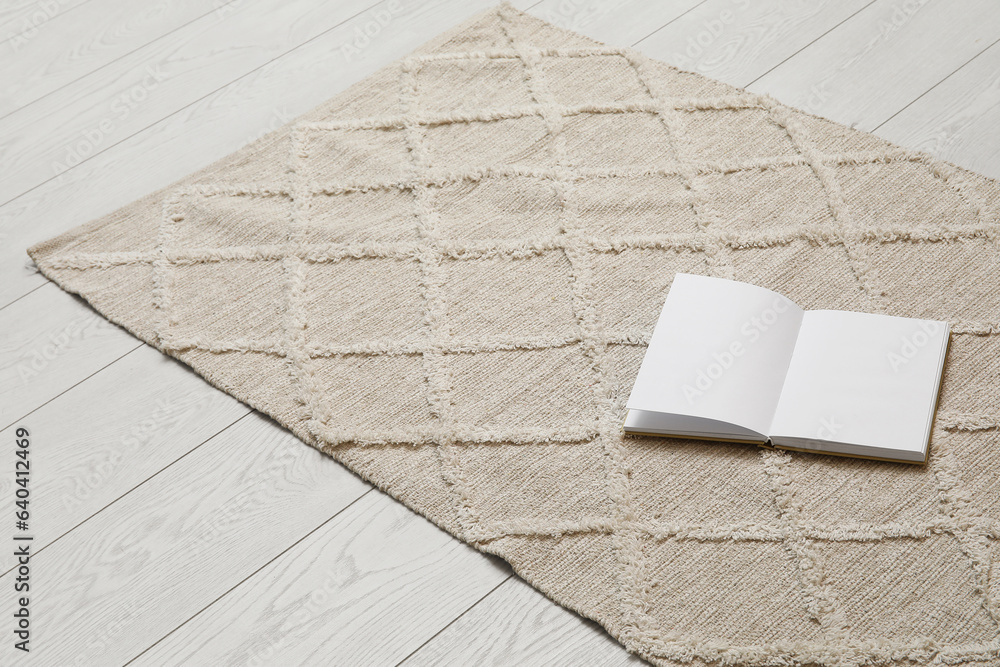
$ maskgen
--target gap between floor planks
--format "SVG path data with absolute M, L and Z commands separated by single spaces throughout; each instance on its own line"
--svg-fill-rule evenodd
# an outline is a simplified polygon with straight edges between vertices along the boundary
M 973 56 L 973 58 L 971 58 L 965 63 L 960 67 L 955 70 L 956 71 L 961 70 L 964 65 L 970 62 L 976 58 L 976 56 Z M 931 87 L 933 88 L 939 85 L 940 85 L 941 82 L 940 81 L 936 83 Z M 830 29 L 824 34 L 829 34 L 834 29 Z M 927 94 L 927 91 L 923 91 L 925 92 L 921 93 L 921 97 Z M 691 10 L 688 10 L 689 12 L 696 8 L 692 8 Z M 912 104 L 914 102 L 912 101 L 908 104 Z M 701 3 L 702 5 L 706 3 Z M 817 40 L 813 40 L 814 42 Z M 802 50 L 801 48 L 800 51 Z M 698 6 L 700 6 L 699 4 Z M 819 39 L 818 37 L 817 39 Z M 812 43 L 811 41 L 810 43 Z M 804 46 L 803 48 L 805 48 Z M 982 53 L 981 51 L 980 53 Z

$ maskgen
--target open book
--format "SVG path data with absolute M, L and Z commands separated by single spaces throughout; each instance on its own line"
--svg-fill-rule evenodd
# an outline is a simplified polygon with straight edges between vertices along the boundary
M 821 310 L 805 311 L 778 293 L 749 284 L 703 276 L 677 273 L 655 328 L 628 401 L 624 432 L 757 443 L 778 448 L 919 463 L 926 462 L 930 434 L 949 337 L 949 323 L 846 311 Z

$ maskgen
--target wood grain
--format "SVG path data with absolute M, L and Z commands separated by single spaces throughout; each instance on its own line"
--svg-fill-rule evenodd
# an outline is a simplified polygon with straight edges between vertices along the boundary
M 79 78 L 35 104 L 16 111 L 3 120 L 4 133 L 0 145 L 10 172 L 0 188 L 0 201 L 5 202 L 54 177 L 77 162 L 93 157 L 148 125 L 154 123 L 286 53 L 370 5 L 370 0 L 346 0 L 336 3 L 317 3 L 313 0 L 260 0 L 232 5 L 232 12 L 210 12 L 169 34 L 123 56 L 103 70 Z
M 25 264 L 24 248 L 114 210 L 227 155 L 270 130 L 274 130 L 385 65 L 413 50 L 427 39 L 492 4 L 486 0 L 472 2 L 403 0 L 386 0 L 350 22 L 331 27 L 312 40 L 291 48 L 282 56 L 236 78 L 218 82 L 220 88 L 169 114 L 146 103 L 130 111 L 129 122 L 142 128 L 130 135 L 115 134 L 117 143 L 105 141 L 87 158 L 0 207 L 0 282 L 0 308 L 44 282 L 44 278 Z M 345 53 L 344 46 L 356 41 L 356 29 L 398 1 L 401 9 L 393 13 L 394 17 L 359 54 Z M 115 98 L 96 81 L 87 83 L 106 104 Z M 31 132 L 43 135 L 54 127 L 51 117 Z M 0 137 L 12 130 L 9 119 L 0 120 Z M 37 158 L 23 153 L 41 175 L 44 170 Z M 240 65 L 240 56 L 223 49 L 234 66 Z M 53 105 L 57 96 L 49 96 L 39 104 Z M 107 85 L 118 91 L 121 86 L 115 78 Z M 194 72 L 202 68 L 196 61 L 187 66 Z M 218 50 L 207 33 L 209 51 Z M 112 76 L 111 68 L 105 68 L 101 76 Z M 172 79 L 160 84 L 165 90 Z M 50 138 L 44 145 L 56 146 Z M 132 122 L 141 115 L 143 123 Z M 25 129 L 32 123 L 22 120 Z
M 31 559 L 37 590 L 31 612 L 38 618 L 31 658 L 36 664 L 61 665 L 123 664 L 258 570 L 371 488 L 330 458 L 307 446 L 265 417 L 253 414 L 233 425 L 128 494 L 128 502 L 114 503 Z M 0 664 L 15 664 L 12 642 L 0 643 Z M 0 577 L 0 587 L 11 588 L 13 574 Z M 2 603 L 5 617 L 14 600 L 5 595 Z
M 508 580 L 401 663 L 401 667 L 417 667 L 437 665 L 518 665 L 525 667 L 551 665 L 605 666 L 644 665 L 645 661 L 628 653 L 598 625 L 550 602 L 546 597 L 516 576 Z
M 756 2 L 752 0 L 709 0 L 637 44 L 638 48 L 652 56 L 679 67 L 743 87 L 827 32 L 868 4 L 872 0 L 827 0 L 805 3 L 798 0 L 784 0 L 773 2 Z
M 242 664 L 337 665 L 390 665 L 400 661 L 471 604 L 510 576 L 510 567 L 498 558 L 485 556 L 457 540 L 379 491 L 372 491 L 139 657 L 133 665 Z
M 59 9 L 92 19 L 52 48 L 39 28 L 36 57 L 15 70 L 14 88 L 60 84 L 0 122 L 0 135 L 13 142 L 3 185 L 14 198 L 0 209 L 0 427 L 26 417 L 37 435 L 38 546 L 48 545 L 33 561 L 38 580 L 36 646 L 30 664 L 122 664 L 202 664 L 641 664 L 595 625 L 557 606 L 510 574 L 507 566 L 462 544 L 253 412 L 204 383 L 190 372 L 105 322 L 33 271 L 25 262 L 24 247 L 103 214 L 190 173 L 288 121 L 491 3 L 402 0 L 394 17 L 358 54 L 342 48 L 388 3 L 328 6 L 309 0 L 282 5 L 245 0 L 206 31 L 210 13 L 178 27 L 177 2 L 156 22 L 157 1 L 141 0 L 106 18 L 71 0 Z M 548 0 L 514 3 L 534 14 L 614 45 L 633 45 L 654 57 L 675 63 L 703 30 L 706 46 L 688 66 L 736 85 L 747 85 L 827 116 L 843 113 L 848 122 L 994 176 L 1000 174 L 1000 92 L 997 8 L 974 0 L 922 5 L 914 16 L 889 30 L 897 3 L 699 0 Z M 92 124 L 150 63 L 164 63 L 173 73 L 93 155 L 53 178 L 41 158 Z M 34 10 L 35 1 L 0 7 L 0 29 Z M 51 84 L 26 80 L 62 62 Z M 38 375 L 22 372 L 38 351 Z M 10 494 L 10 479 L 0 480 L 0 501 Z M 11 663 L 10 645 L 3 645 L 0 664 Z M 58 56 L 75 50 L 85 55 L 71 62 Z M 101 35 L 123 25 L 119 41 Z
M 0 428 L 5 428 L 31 411 L 141 345 L 136 339 L 122 329 L 110 323 L 79 298 L 69 296 L 53 284 L 49 284 L 0 311 Z
M 1000 124 L 1000 43 L 994 42 L 989 48 L 876 128 L 875 132 L 884 138 L 902 145 L 926 151 L 941 158 L 957 163 L 994 178 L 1000 178 L 1000 133 L 996 132 Z
M 0 52 L 4 55 L 15 52 L 22 47 L 26 40 L 29 41 L 39 35 L 53 18 L 67 13 L 76 7 L 84 4 L 90 0 L 8 0 L 0 5 L 0 37 L 5 43 L 0 48 Z
M 210 386 L 186 366 L 144 345 L 104 370 L 84 380 L 15 424 L 29 429 L 33 445 L 31 452 L 32 533 L 36 552 L 73 529 L 197 447 L 250 411 L 248 407 Z M 13 508 L 15 487 L 11 475 L 0 476 L 0 506 Z M 6 573 L 16 561 L 11 550 L 0 551 L 0 573 Z M 0 433 L 0 441 L 13 442 L 13 425 Z
M 913 1 L 909 3 L 878 0 L 752 84 L 750 90 L 769 94 L 786 103 L 859 129 L 870 131 L 984 50 L 1000 36 L 1000 4 L 986 0 L 957 0 L 947 3 Z
M 224 4 L 208 3 L 198 0 L 165 0 L 145 7 L 109 0 L 92 0 L 68 13 L 53 0 L 36 2 L 35 20 L 44 16 L 48 18 L 31 38 L 8 40 L 0 49 L 0 81 L 6 82 L 0 92 L 0 118 L 5 116 L 103 67 L 207 14 L 221 15 L 229 8 Z
M 650 2 L 642 0 L 543 0 L 526 11 L 530 14 L 560 27 L 574 31 L 614 46 L 634 46 L 652 32 L 679 19 L 707 0 L 671 0 L 660 2 Z

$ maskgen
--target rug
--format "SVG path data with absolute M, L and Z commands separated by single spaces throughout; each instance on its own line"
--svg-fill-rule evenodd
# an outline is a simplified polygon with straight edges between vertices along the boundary
M 261 411 L 460 539 L 508 561 L 519 575 L 560 604 L 596 621 L 629 649 L 657 665 L 902 665 L 1000 662 L 1000 481 L 1000 291 L 997 241 L 1000 189 L 995 181 L 731 86 L 551 26 L 504 5 L 459 26 L 288 125 L 181 181 L 28 251 L 44 274 L 150 345 L 186 363 L 217 387 Z M 927 467 L 764 450 L 754 446 L 622 436 L 623 407 L 669 284 L 677 271 L 745 280 L 780 292 L 805 307 L 861 310 L 951 321 L 953 335 Z

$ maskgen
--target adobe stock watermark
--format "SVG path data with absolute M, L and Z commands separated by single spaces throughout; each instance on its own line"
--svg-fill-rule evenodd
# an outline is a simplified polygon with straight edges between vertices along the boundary
M 8 41 L 15 52 L 27 45 L 34 37 L 38 35 L 42 26 L 54 18 L 60 11 L 58 0 L 42 0 L 37 3 L 35 8 L 29 15 L 24 17 L 17 26 L 18 30 L 8 33 Z
M 245 4 L 246 0 L 214 0 L 214 16 L 217 21 L 222 21 L 226 16 L 236 12 Z
M 825 79 L 821 81 L 810 85 L 807 95 L 800 105 L 803 110 L 815 114 L 821 112 L 825 105 L 832 97 L 831 93 L 828 89 L 829 80 Z
M 908 365 L 941 329 L 941 324 L 935 321 L 926 320 L 920 322 L 919 329 L 908 336 L 901 336 L 899 345 L 895 350 L 891 350 L 886 353 L 887 361 L 890 367 L 895 373 L 899 373 L 901 369 Z
M 252 648 L 244 663 L 248 667 L 260 667 L 273 664 L 275 657 L 295 639 L 293 632 L 295 628 L 305 626 L 338 599 L 337 594 L 350 576 L 350 567 L 344 562 L 328 572 L 322 584 L 313 589 L 302 603 L 299 608 L 287 615 L 277 631 L 277 637 L 263 646 Z M 339 572 L 337 568 L 342 569 L 343 573 Z
M 877 38 L 871 42 L 865 52 L 878 40 L 885 41 L 895 32 L 909 23 L 912 19 L 931 0 L 904 0 L 903 2 L 894 4 L 888 20 L 880 19 L 877 25 L 879 30 L 879 34 Z
M 182 400 L 176 401 L 157 399 L 154 411 L 147 417 L 131 427 L 126 435 L 122 436 L 104 459 L 94 465 L 84 476 L 77 478 L 71 490 L 63 492 L 60 499 L 63 507 L 67 512 L 73 510 L 91 497 L 100 487 L 104 485 L 121 466 L 129 454 L 135 452 L 151 441 L 156 433 L 177 420 L 184 411 L 199 400 L 197 394 L 186 394 Z
M 114 643 L 137 617 L 141 602 L 133 601 L 118 608 L 117 613 L 111 618 L 103 621 L 99 630 L 86 635 L 86 652 L 80 651 L 75 658 L 71 664 L 77 667 L 87 667 L 94 664 L 94 654 L 103 654 L 110 651 Z M 146 598 L 137 598 L 141 601 Z
M 284 108 L 273 111 L 269 119 L 263 128 L 248 136 L 241 145 L 241 147 L 245 146 L 265 136 L 271 132 L 282 127 L 295 118 L 287 112 Z
M 67 146 L 62 161 L 53 161 L 53 171 L 57 175 L 78 164 L 96 152 L 98 148 L 148 97 L 167 77 L 159 68 L 159 65 L 151 65 L 146 67 L 144 78 L 137 84 L 117 95 L 110 103 L 109 115 L 93 126 L 81 132 L 78 138 Z
M 694 405 L 698 399 L 711 390 L 715 383 L 731 369 L 753 344 L 779 320 L 784 313 L 788 312 L 788 304 L 777 296 L 770 306 L 744 322 L 739 329 L 742 338 L 734 340 L 722 350 L 712 353 L 713 361 L 698 371 L 692 382 L 686 383 L 682 386 L 682 391 L 689 404 Z
M 696 70 L 702 64 L 701 60 L 709 50 L 725 33 L 727 27 L 735 22 L 739 14 L 749 8 L 752 0 L 730 0 L 730 7 L 722 10 L 713 18 L 704 21 L 698 30 L 689 36 L 684 46 L 684 51 L 674 53 L 671 63 L 680 68 L 692 71 Z
M 340 46 L 340 51 L 346 61 L 350 62 L 359 56 L 384 29 L 388 27 L 393 20 L 404 11 L 400 0 L 390 0 L 385 7 L 371 11 L 360 24 L 354 27 L 352 38 Z
M 274 459 L 268 462 L 266 477 L 262 475 L 254 482 L 253 489 L 227 502 L 209 514 L 193 534 L 193 547 L 201 547 L 226 536 L 231 527 L 247 517 L 256 515 L 258 510 L 266 506 L 270 501 L 267 491 L 273 483 L 279 483 L 287 477 L 288 471 L 303 454 L 300 447 L 287 439 L 283 439 L 281 449 L 274 453 Z
M 56 333 L 48 333 L 45 341 L 23 354 L 16 370 L 22 383 L 26 383 L 36 377 L 61 355 L 71 347 L 73 343 L 81 339 L 87 330 L 93 327 L 107 328 L 111 326 L 107 321 L 95 314 L 73 319 L 62 329 Z
M 823 80 L 810 86 L 804 99 L 797 103 L 802 109 L 811 113 L 821 113 L 832 95 L 828 87 L 832 77 L 862 61 L 874 49 L 880 44 L 886 42 L 898 31 L 907 25 L 930 0 L 905 0 L 892 6 L 888 19 L 879 19 L 876 25 L 877 29 L 877 34 L 867 42 L 862 50 L 845 61 L 837 72 Z
M 836 416 L 829 416 L 821 418 L 816 434 L 816 438 L 820 440 L 831 440 L 844 429 L 844 424 L 838 422 Z
M 567 29 L 578 28 L 576 19 L 582 8 L 589 0 L 561 0 L 552 8 L 547 8 L 538 15 L 541 19 L 560 27 Z

